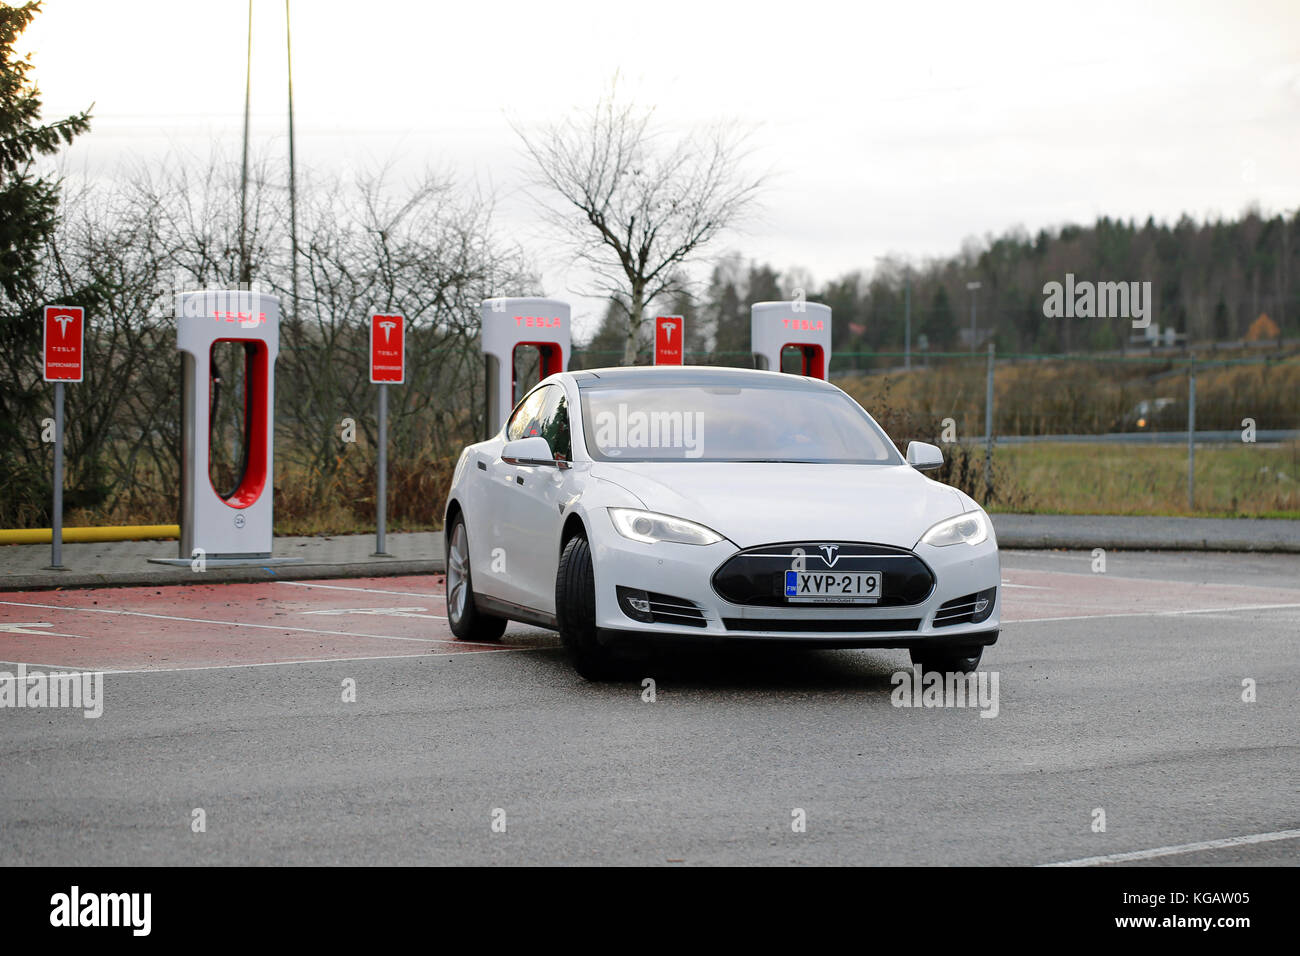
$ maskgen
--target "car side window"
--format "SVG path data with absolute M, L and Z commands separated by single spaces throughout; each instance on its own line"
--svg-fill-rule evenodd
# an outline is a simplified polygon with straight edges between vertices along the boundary
M 540 426 L 540 434 L 549 442 L 554 459 L 561 461 L 572 461 L 570 424 L 565 393 L 562 387 L 554 386 L 547 390 L 553 394 L 549 394 L 539 416 Z
M 540 413 L 551 392 L 560 391 L 556 386 L 547 386 L 546 388 L 538 389 L 529 394 L 519 405 L 508 422 L 506 433 L 506 439 L 511 441 L 541 434 L 540 423 Z

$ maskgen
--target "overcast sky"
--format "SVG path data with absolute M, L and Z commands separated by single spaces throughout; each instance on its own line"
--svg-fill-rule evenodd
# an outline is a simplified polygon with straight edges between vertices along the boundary
M 508 121 L 537 124 L 592 104 L 617 70 L 631 93 L 672 126 L 736 119 L 752 129 L 753 167 L 775 173 L 760 216 L 722 244 L 779 268 L 802 267 L 820 281 L 894 253 L 915 259 L 953 253 L 967 237 L 1112 217 L 1234 216 L 1253 201 L 1269 212 L 1300 206 L 1300 0 L 1205 3 L 830 3 L 596 2 L 461 2 L 293 0 L 294 82 L 299 162 L 322 169 L 397 160 L 397 172 L 412 176 L 429 165 L 496 190 L 503 234 L 520 240 L 543 269 L 546 294 L 572 297 L 583 279 L 553 254 L 520 187 L 527 167 Z M 65 158 L 68 172 L 110 177 L 122 165 L 175 153 L 206 159 L 215 143 L 238 154 L 244 92 L 246 0 L 48 0 L 21 44 L 33 52 L 48 119 L 95 104 L 93 128 Z M 254 0 L 253 128 L 258 146 L 275 155 L 285 144 L 284 4 L 278 0 Z

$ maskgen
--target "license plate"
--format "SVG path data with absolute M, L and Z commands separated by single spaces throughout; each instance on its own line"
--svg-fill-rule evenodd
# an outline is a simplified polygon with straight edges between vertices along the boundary
M 813 572 L 789 570 L 785 572 L 784 594 L 789 603 L 877 603 L 881 597 L 882 575 L 879 571 L 859 572 Z

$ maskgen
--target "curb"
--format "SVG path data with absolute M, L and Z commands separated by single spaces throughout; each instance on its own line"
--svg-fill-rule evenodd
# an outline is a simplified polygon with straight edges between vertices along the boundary
M 1176 541 L 1138 536 L 1122 538 L 1102 533 L 1075 533 L 1068 535 L 1026 532 L 997 532 L 999 549 L 1008 550 L 1090 550 L 1097 548 L 1120 551 L 1167 551 L 1253 553 L 1300 553 L 1300 541 L 1284 540 L 1263 540 L 1234 538 L 1212 539 L 1203 537 Z

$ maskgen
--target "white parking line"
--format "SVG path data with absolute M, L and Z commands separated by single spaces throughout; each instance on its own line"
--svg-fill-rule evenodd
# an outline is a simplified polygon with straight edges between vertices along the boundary
M 408 597 L 435 598 L 439 595 L 426 592 L 400 592 L 387 590 L 359 587 L 328 585 L 300 582 L 280 581 L 275 583 L 284 586 L 350 591 L 401 596 Z M 440 618 L 446 620 L 445 616 Z
M 1090 614 L 1037 618 L 1004 620 L 1003 624 L 1036 623 L 1063 621 L 1156 616 L 1176 616 L 1202 614 L 1231 613 L 1242 611 L 1300 608 L 1300 602 L 1279 604 L 1241 605 L 1213 608 L 1185 609 L 1158 611 L 1140 611 L 1098 614 Z
M 54 625 L 49 622 L 31 622 L 29 623 L 16 623 L 0 624 L 0 633 L 5 633 L 85 639 L 82 635 L 59 633 L 46 630 L 31 630 L 34 628 L 38 629 L 49 628 Z
M 31 604 L 22 602 L 0 601 L 0 605 L 6 605 L 73 612 L 112 614 L 182 622 L 283 631 L 290 631 L 321 635 L 342 636 L 425 643 L 494 647 L 495 645 L 446 639 L 430 639 L 413 637 L 382 635 L 296 627 L 285 625 L 262 624 L 234 621 L 199 619 L 124 610 Z
M 95 669 L 76 665 L 60 665 L 34 662 L 30 661 L 0 661 L 0 665 L 10 665 L 17 666 L 21 664 L 26 667 L 31 668 L 40 668 L 57 671 L 73 671 L 94 673 Z M 12 674 L 6 679 L 16 679 Z
M 1300 838 L 1300 829 L 1288 830 L 1171 846 L 1083 858 L 1039 865 L 1046 867 L 1081 867 L 1142 860 L 1174 855 Z
M 268 667 L 273 667 L 304 664 L 321 664 L 399 660 L 417 658 L 435 659 L 475 657 L 482 653 L 503 652 L 517 652 L 545 649 L 536 647 L 496 647 L 469 655 L 425 653 L 315 659 L 300 659 L 279 661 L 213 665 L 201 665 L 189 667 L 122 669 L 99 669 L 76 665 L 56 665 L 28 662 L 0 661 L 0 665 L 17 665 L 21 663 L 29 668 L 38 667 L 53 671 L 68 671 L 114 675 L 135 675 Z M 13 675 L 8 675 L 5 679 L 16 680 Z

